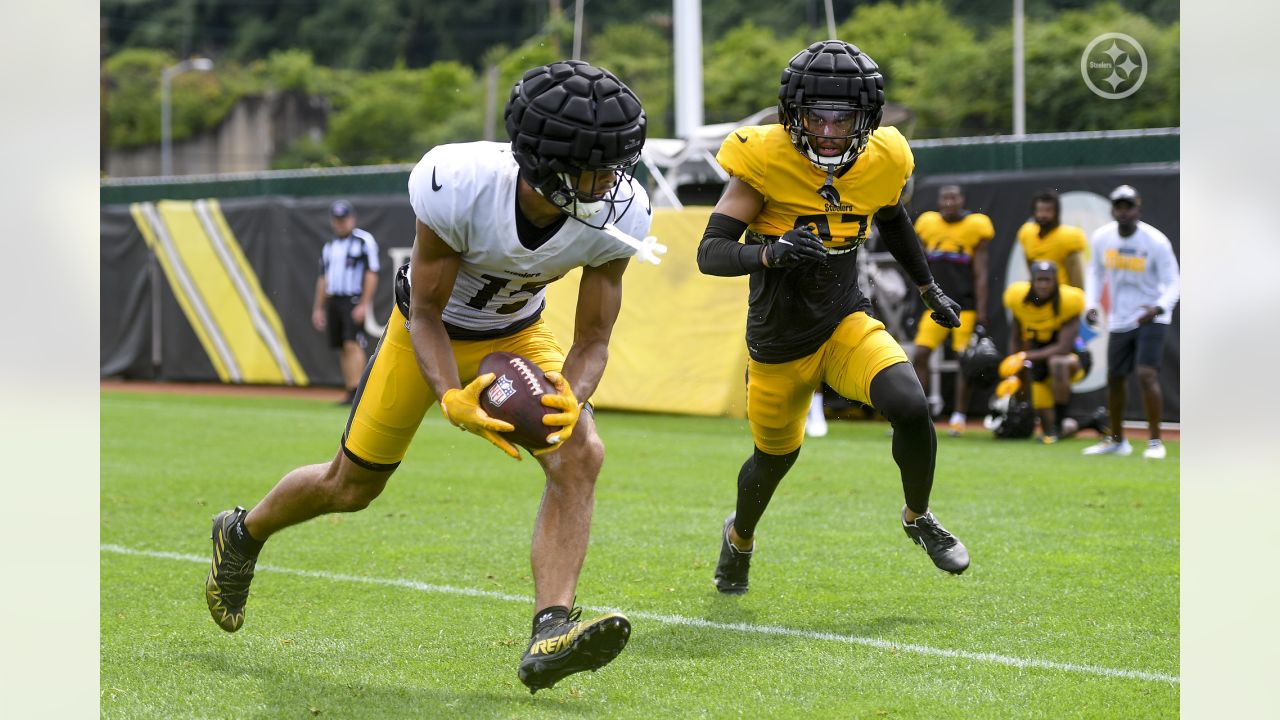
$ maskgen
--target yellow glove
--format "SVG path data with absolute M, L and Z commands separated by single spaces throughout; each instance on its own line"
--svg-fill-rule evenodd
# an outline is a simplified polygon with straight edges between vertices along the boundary
M 1015 375 L 1021 371 L 1026 365 L 1026 352 L 1019 352 L 1008 356 L 1002 360 L 999 366 L 999 373 L 1000 377 L 1005 378 Z
M 518 450 L 509 442 L 496 433 L 514 431 L 514 426 L 504 421 L 493 418 L 485 413 L 479 404 L 480 393 L 494 381 L 495 373 L 487 373 L 476 378 L 463 389 L 454 388 L 446 391 L 440 402 L 442 411 L 448 421 L 462 430 L 476 434 L 491 442 L 509 456 L 517 460 L 521 460 Z
M 1014 395 L 1021 388 L 1021 379 L 1017 375 L 1013 375 L 1002 380 L 998 385 L 995 391 L 996 397 L 1001 398 Z
M 558 450 L 571 435 L 580 416 L 583 404 L 577 401 L 568 382 L 559 372 L 549 371 L 544 374 L 552 383 L 558 392 L 554 395 L 548 394 L 541 396 L 541 402 L 545 406 L 561 410 L 562 412 L 544 415 L 543 420 L 544 424 L 560 428 L 547 436 L 548 442 L 552 443 L 550 447 L 530 452 L 536 456 L 540 456 Z

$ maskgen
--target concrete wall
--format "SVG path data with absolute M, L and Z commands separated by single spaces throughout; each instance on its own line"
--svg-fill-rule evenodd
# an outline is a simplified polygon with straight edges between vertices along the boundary
M 329 108 L 326 98 L 289 93 L 247 97 L 240 100 L 217 128 L 200 136 L 172 143 L 174 175 L 195 175 L 270 170 L 273 157 L 300 137 L 307 136 L 320 140 L 326 131 Z M 106 152 L 106 172 L 108 177 L 135 177 L 160 175 L 161 151 L 158 145 L 132 149 L 113 149 Z

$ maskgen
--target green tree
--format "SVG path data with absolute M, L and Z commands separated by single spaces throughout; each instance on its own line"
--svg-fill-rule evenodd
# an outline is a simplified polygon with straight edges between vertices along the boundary
M 665 137 L 670 135 L 672 126 L 673 80 L 672 51 L 670 41 L 650 24 L 611 24 L 601 33 L 592 37 L 586 48 L 583 59 L 608 69 L 620 78 L 643 102 L 647 120 L 647 133 L 649 137 Z
M 798 31 L 789 37 L 780 37 L 771 29 L 759 26 L 748 20 L 730 31 L 720 40 L 711 45 L 709 51 L 704 52 L 704 113 L 706 122 L 712 123 L 736 121 L 763 109 L 777 106 L 778 79 L 782 69 L 793 55 L 814 40 L 803 38 Z
M 533 37 L 514 49 L 499 45 L 489 49 L 482 62 L 485 73 L 489 67 L 497 67 L 497 78 L 494 88 L 495 126 L 492 130 L 493 137 L 503 140 L 508 139 L 503 118 L 503 110 L 515 84 L 529 68 L 549 63 L 565 57 L 562 50 L 566 37 L 571 47 L 572 37 L 572 26 L 562 22 L 559 28 L 550 28 L 549 32 Z M 475 138 L 483 137 L 483 119 L 484 97 L 482 93 L 478 110 L 481 114 L 481 120 L 476 125 L 479 130 Z
M 1064 12 L 1046 22 L 1028 22 L 1026 29 L 1026 112 L 1028 132 L 1050 132 L 1178 126 L 1179 122 L 1179 24 L 1159 27 L 1144 16 L 1127 11 L 1114 3 L 1107 3 L 1084 10 Z M 1148 61 L 1148 75 L 1141 88 L 1132 96 L 1118 100 L 1104 99 L 1094 94 L 1084 82 L 1080 70 L 1080 57 L 1092 39 L 1106 32 L 1121 32 L 1134 37 L 1144 48 Z M 983 56 L 986 69 L 980 72 L 989 79 L 994 109 L 984 119 L 993 132 L 1012 131 L 1012 47 L 1011 30 L 991 33 Z
M 363 75 L 336 104 L 326 140 L 327 148 L 346 165 L 414 162 L 435 144 L 479 138 L 481 92 L 473 71 L 457 63 L 442 61 L 422 70 L 391 70 Z
M 981 63 L 982 47 L 973 31 L 954 16 L 940 0 L 918 0 L 901 5 L 886 2 L 861 6 L 838 29 L 840 37 L 853 43 L 877 61 L 885 78 L 887 101 L 903 104 L 918 114 L 914 135 L 926 137 L 976 131 L 973 118 L 984 115 L 980 109 L 990 102 L 989 80 L 974 73 L 973 68 Z
M 178 63 L 177 58 L 162 50 L 132 49 L 116 54 L 104 62 L 103 70 L 108 80 L 106 107 L 108 120 L 107 139 L 110 146 L 124 148 L 158 143 L 161 138 L 161 110 L 160 83 L 163 70 Z M 173 140 L 181 140 L 216 126 L 233 106 L 237 95 L 228 79 L 218 73 L 188 72 L 173 77 L 171 87 L 171 128 Z

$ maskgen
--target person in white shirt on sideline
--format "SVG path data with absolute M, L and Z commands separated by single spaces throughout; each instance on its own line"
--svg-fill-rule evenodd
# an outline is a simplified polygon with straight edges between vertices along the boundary
M 1136 371 L 1141 385 L 1150 438 L 1143 457 L 1162 460 L 1166 453 L 1160 434 L 1162 403 L 1159 372 L 1164 342 L 1180 292 L 1178 264 L 1170 242 L 1162 232 L 1140 220 L 1141 196 L 1132 186 L 1120 185 L 1110 195 L 1114 221 L 1098 229 L 1092 236 L 1092 255 L 1088 268 L 1085 320 L 1093 327 L 1099 323 L 1099 301 L 1104 285 L 1110 290 L 1110 310 L 1108 317 L 1108 390 L 1111 436 L 1084 450 L 1085 455 L 1130 455 L 1133 449 L 1124 437 L 1123 421 L 1127 401 L 1126 388 L 1129 376 Z

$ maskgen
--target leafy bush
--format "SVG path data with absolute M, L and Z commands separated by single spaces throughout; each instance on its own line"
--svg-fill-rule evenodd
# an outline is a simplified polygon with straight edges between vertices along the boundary
M 108 126 L 107 141 L 111 147 L 134 147 L 158 143 L 161 139 L 161 76 L 164 69 L 177 64 L 178 60 L 167 52 L 133 48 L 114 55 L 104 63 L 103 70 L 107 77 L 106 109 Z M 171 85 L 171 128 L 173 140 L 191 137 L 216 126 L 234 105 L 238 95 L 217 72 L 186 72 L 173 77 Z
M 483 138 L 488 68 L 497 67 L 495 138 L 506 139 L 501 116 L 512 85 L 528 68 L 568 56 L 572 41 L 572 22 L 562 17 L 514 49 L 499 45 L 472 55 L 475 67 L 447 60 L 411 70 L 400 55 L 389 60 L 369 37 L 393 25 L 388 9 L 380 5 L 374 22 L 350 48 L 329 50 L 322 57 L 349 66 L 341 69 L 318 65 L 310 49 L 283 49 L 242 65 L 229 58 L 249 55 L 274 29 L 251 17 L 236 25 L 237 45 L 228 49 L 212 73 L 188 72 L 173 78 L 173 137 L 177 141 L 216 128 L 240 97 L 271 92 L 293 92 L 327 97 L 333 109 L 326 138 L 299 140 L 272 161 L 277 167 L 414 161 L 434 144 Z M 1179 89 L 1179 23 L 1162 24 L 1108 1 L 1078 10 L 1033 14 L 1026 24 L 1027 109 L 1028 131 L 1041 132 L 1178 125 Z M 1012 38 L 1008 23 L 976 22 L 977 15 L 958 13 L 958 0 L 914 0 L 857 6 L 838 32 L 876 59 L 886 75 L 888 98 L 917 112 L 917 136 L 953 136 L 1009 132 L 1012 127 Z M 705 120 L 711 123 L 737 120 L 776 104 L 777 78 L 788 59 L 803 47 L 826 36 L 826 31 L 778 22 L 760 24 L 747 19 L 705 47 L 703 68 Z M 674 83 L 671 41 L 661 21 L 623 14 L 620 21 L 588 33 L 584 58 L 613 70 L 643 99 L 652 138 L 672 134 Z M 154 144 L 160 141 L 160 75 L 179 59 L 163 49 L 125 49 L 105 59 L 107 144 L 118 149 Z M 1090 40 L 1103 32 L 1124 32 L 1139 40 L 1148 56 L 1148 76 L 1140 92 L 1124 100 L 1105 100 L 1092 94 L 1079 75 L 1079 57 Z M 158 11 L 153 18 L 137 24 L 137 40 L 158 37 L 181 18 Z M 364 13 L 353 0 L 344 0 L 326 12 L 333 16 Z M 436 22 L 436 10 L 424 11 L 413 22 Z M 349 68 L 372 65 L 391 68 L 369 72 Z M 308 32 L 329 31 L 311 21 Z M 767 17 L 787 12 L 779 5 Z

